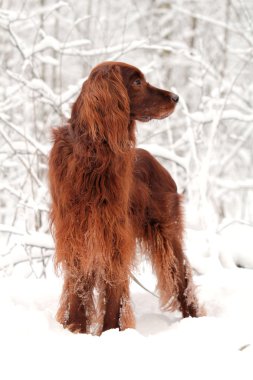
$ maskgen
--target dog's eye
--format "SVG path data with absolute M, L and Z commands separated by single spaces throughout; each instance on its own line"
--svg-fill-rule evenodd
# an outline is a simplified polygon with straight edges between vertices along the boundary
M 138 86 L 142 85 L 141 84 L 141 80 L 140 79 L 136 79 L 133 83 L 133 85 Z

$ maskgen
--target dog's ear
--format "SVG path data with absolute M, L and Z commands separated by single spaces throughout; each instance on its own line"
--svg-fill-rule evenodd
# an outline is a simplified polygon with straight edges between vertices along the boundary
M 77 100 L 72 109 L 71 121 L 83 129 L 84 128 L 89 136 L 94 141 L 105 141 L 113 151 L 121 150 L 129 139 L 128 132 L 128 127 L 130 120 L 130 108 L 128 94 L 123 82 L 120 69 L 117 65 L 108 65 L 104 64 L 96 67 L 91 73 L 88 79 L 84 84 L 81 92 Z

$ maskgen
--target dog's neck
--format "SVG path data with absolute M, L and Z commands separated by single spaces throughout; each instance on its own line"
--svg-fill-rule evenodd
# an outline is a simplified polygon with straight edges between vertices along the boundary
M 130 120 L 128 126 L 128 132 L 129 140 L 132 145 L 132 147 L 135 147 L 136 143 L 136 121 L 134 120 Z
M 74 122 L 70 119 L 68 123 L 68 128 L 71 138 L 77 140 L 81 143 L 82 141 L 86 144 L 90 146 L 94 146 L 95 150 L 104 149 L 104 145 L 110 146 L 110 144 L 106 137 L 99 139 L 98 135 L 94 140 L 89 134 L 89 130 L 85 125 L 79 125 Z M 125 138 L 120 141 L 119 144 L 120 151 L 125 152 L 135 148 L 136 144 L 136 124 L 135 120 L 129 120 L 128 126 L 126 127 L 128 130 L 128 139 Z

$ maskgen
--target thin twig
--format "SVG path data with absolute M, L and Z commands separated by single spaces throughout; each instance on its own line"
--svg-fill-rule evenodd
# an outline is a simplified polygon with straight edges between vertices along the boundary
M 152 295 L 157 298 L 159 298 L 157 295 L 148 289 L 137 279 L 135 275 L 134 276 L 132 272 L 130 275 L 131 277 L 139 286 Z

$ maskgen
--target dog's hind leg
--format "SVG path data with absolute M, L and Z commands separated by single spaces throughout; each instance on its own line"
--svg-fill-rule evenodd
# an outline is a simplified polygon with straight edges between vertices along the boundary
M 136 149 L 136 155 L 135 168 L 134 172 L 137 189 L 132 195 L 133 211 L 133 222 L 144 251 L 148 254 L 157 277 L 157 288 L 160 297 L 161 305 L 165 310 L 172 310 L 179 309 L 182 313 L 184 317 L 189 316 L 197 316 L 201 314 L 195 294 L 195 290 L 192 281 L 191 269 L 183 251 L 183 236 L 184 228 L 182 206 L 182 196 L 177 193 L 177 187 L 174 181 L 170 175 L 160 163 L 149 153 L 142 149 Z M 143 189 L 141 193 L 139 189 Z
M 149 220 L 145 227 L 143 237 L 144 246 L 148 252 L 153 268 L 157 276 L 157 289 L 159 293 L 162 308 L 165 310 L 172 310 L 179 309 L 184 317 L 190 316 L 195 317 L 200 315 L 200 312 L 192 280 L 192 275 L 190 266 L 183 252 L 183 227 L 180 196 L 175 192 L 167 192 L 169 193 L 156 194 L 152 197 L 155 203 L 148 211 L 149 216 Z

